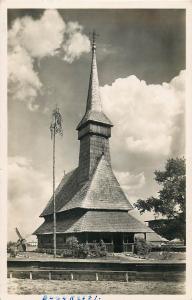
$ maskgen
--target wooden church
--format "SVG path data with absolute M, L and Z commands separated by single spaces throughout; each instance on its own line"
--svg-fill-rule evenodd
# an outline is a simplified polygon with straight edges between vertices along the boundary
M 146 239 L 146 234 L 154 231 L 129 214 L 133 208 L 126 197 L 112 170 L 110 153 L 109 140 L 111 134 L 112 124 L 108 117 L 103 113 L 99 89 L 99 85 L 96 58 L 96 48 L 95 37 L 93 34 L 92 49 L 92 58 L 88 94 L 85 114 L 77 127 L 78 137 L 80 141 L 79 162 L 78 167 L 64 176 L 56 190 L 56 198 L 55 202 L 56 210 L 56 237 L 57 249 L 65 248 L 66 239 L 70 236 L 76 236 L 80 242 L 89 243 L 102 239 L 106 244 L 108 251 L 113 252 L 131 251 L 135 235 L 139 233 L 144 235 Z M 53 248 L 53 199 L 52 197 L 39 217 L 44 217 L 44 223 L 33 233 L 37 236 L 38 242 L 38 248 L 50 249 Z

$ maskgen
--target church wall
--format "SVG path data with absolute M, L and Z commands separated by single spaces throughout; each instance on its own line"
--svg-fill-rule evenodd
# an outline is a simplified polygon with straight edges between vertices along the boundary
M 105 159 L 109 162 L 111 161 L 110 157 L 109 142 L 108 138 L 103 137 L 103 136 L 93 134 L 89 134 L 85 136 L 80 140 L 80 144 L 79 165 L 79 177 L 80 181 L 82 181 L 87 180 L 95 167 L 96 163 L 101 156 L 103 152 L 104 153 Z
M 90 150 L 89 152 L 90 146 L 90 139 L 88 135 L 85 135 L 80 141 L 80 145 L 79 162 L 79 180 L 82 181 L 86 180 L 89 176 L 89 170 L 90 154 Z
M 110 161 L 110 155 L 109 144 L 109 140 L 101 136 L 95 135 L 91 135 L 90 138 L 90 172 L 92 171 L 95 166 L 95 164 L 98 158 L 100 158 L 102 153 L 104 153 L 105 158 L 109 163 Z

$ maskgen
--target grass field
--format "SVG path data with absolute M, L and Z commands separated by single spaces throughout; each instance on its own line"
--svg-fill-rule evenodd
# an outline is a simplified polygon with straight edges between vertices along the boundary
M 160 281 L 156 282 L 148 281 L 123 282 L 109 281 L 101 281 L 97 282 L 85 281 L 64 281 L 52 280 L 48 281 L 44 280 L 14 279 L 8 279 L 8 294 L 20 294 L 24 295 L 31 294 L 55 294 L 59 295 L 70 294 L 170 294 L 185 294 L 185 282 L 168 282 Z

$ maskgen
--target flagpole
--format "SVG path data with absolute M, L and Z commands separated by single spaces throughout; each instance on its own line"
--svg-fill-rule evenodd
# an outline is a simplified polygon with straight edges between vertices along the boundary
M 56 116 L 55 118 L 53 128 L 53 240 L 54 254 L 54 258 L 56 258 L 56 215 L 55 198 L 55 137 L 56 131 L 55 133 L 56 127 Z

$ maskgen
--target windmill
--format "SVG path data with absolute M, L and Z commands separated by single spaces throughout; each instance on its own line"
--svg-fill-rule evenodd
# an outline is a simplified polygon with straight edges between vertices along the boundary
M 17 234 L 19 238 L 16 245 L 18 249 L 24 252 L 26 252 L 26 239 L 23 238 L 20 233 L 18 229 L 19 228 L 15 228 Z

